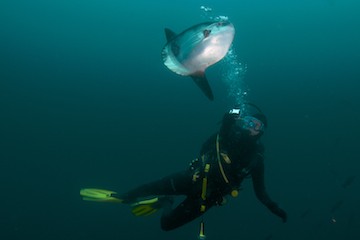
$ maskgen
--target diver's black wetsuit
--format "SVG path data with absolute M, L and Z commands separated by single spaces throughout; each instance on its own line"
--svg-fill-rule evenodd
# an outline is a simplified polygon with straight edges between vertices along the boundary
M 212 136 L 204 143 L 200 153 L 200 157 L 191 163 L 189 168 L 183 171 L 173 174 L 151 183 L 143 185 L 126 193 L 123 197 L 125 200 L 130 202 L 142 197 L 158 195 L 186 195 L 185 200 L 173 209 L 169 208 L 165 208 L 161 219 L 161 226 L 163 230 L 172 230 L 185 224 L 200 216 L 214 205 L 221 205 L 224 196 L 229 195 L 235 189 L 239 189 L 241 183 L 246 176 L 251 176 L 256 197 L 272 212 L 286 221 L 286 213 L 278 207 L 276 203 L 271 200 L 266 191 L 264 181 L 264 162 L 263 158 L 264 148 L 258 139 L 253 139 L 243 132 L 240 133 L 239 129 L 235 129 L 234 121 L 229 116 L 225 115 L 222 127 L 217 140 L 218 133 Z M 201 194 L 203 190 L 202 180 L 205 176 L 204 167 L 206 163 L 210 163 L 210 169 L 207 175 L 206 199 L 201 199 Z M 218 158 L 217 141 L 219 144 L 219 151 L 228 157 L 228 161 L 225 161 L 224 155 L 220 156 L 221 165 Z M 227 183 L 220 169 L 220 164 L 224 171 Z M 207 210 L 201 211 L 201 205 L 205 205 Z

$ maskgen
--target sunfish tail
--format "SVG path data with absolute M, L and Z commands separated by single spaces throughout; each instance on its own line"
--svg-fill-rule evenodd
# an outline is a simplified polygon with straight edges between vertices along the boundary
M 202 91 L 206 96 L 208 99 L 213 100 L 214 100 L 214 98 L 212 90 L 204 73 L 200 73 L 200 74 L 191 75 L 192 78 L 197 85 Z

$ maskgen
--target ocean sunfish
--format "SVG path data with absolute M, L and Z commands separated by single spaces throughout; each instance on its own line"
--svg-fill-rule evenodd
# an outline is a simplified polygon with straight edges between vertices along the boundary
M 214 99 L 212 91 L 205 75 L 205 70 L 210 66 L 221 60 L 227 53 L 231 45 L 234 38 L 235 30 L 233 24 L 227 21 L 214 21 L 199 24 L 191 27 L 179 34 L 176 34 L 169 29 L 165 29 L 165 31 L 167 42 L 162 51 L 162 56 L 165 66 L 177 74 L 184 76 L 190 76 L 210 100 Z

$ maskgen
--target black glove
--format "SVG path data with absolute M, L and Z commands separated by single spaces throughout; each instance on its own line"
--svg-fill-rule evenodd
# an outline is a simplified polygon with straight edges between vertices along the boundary
M 281 218 L 284 223 L 287 222 L 287 214 L 283 209 L 279 208 L 278 207 L 274 213 Z
M 287 221 L 287 214 L 283 209 L 279 208 L 277 204 L 273 202 L 272 203 L 268 205 L 268 207 L 272 213 L 276 215 L 281 218 L 284 223 Z

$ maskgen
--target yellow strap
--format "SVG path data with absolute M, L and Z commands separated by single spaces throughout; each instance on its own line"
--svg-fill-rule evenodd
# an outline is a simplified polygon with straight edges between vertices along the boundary
M 210 164 L 206 164 L 204 168 L 205 177 L 204 175 L 202 183 L 202 188 L 201 197 L 204 202 L 206 200 L 207 188 L 207 175 L 210 169 Z M 200 206 L 200 210 L 201 212 L 205 212 L 206 210 L 206 206 L 207 205 L 203 204 Z
M 207 173 L 209 172 L 210 168 L 210 164 L 206 164 L 204 169 L 205 175 L 204 179 L 203 177 L 202 186 L 202 190 L 201 197 L 204 201 L 206 199 L 207 187 Z
M 227 164 L 231 164 L 231 160 L 226 153 L 220 153 L 220 154 L 222 158 Z
M 210 164 L 206 164 L 204 170 L 205 173 L 208 173 L 210 169 Z
M 203 179 L 202 186 L 202 190 L 201 197 L 204 201 L 206 198 L 206 191 L 207 183 L 207 179 L 205 176 Z
M 220 153 L 219 140 L 219 134 L 218 134 L 216 139 L 216 143 L 217 157 L 220 171 L 222 175 L 225 182 L 228 183 L 229 183 L 229 181 L 224 171 L 223 167 L 221 163 Z

